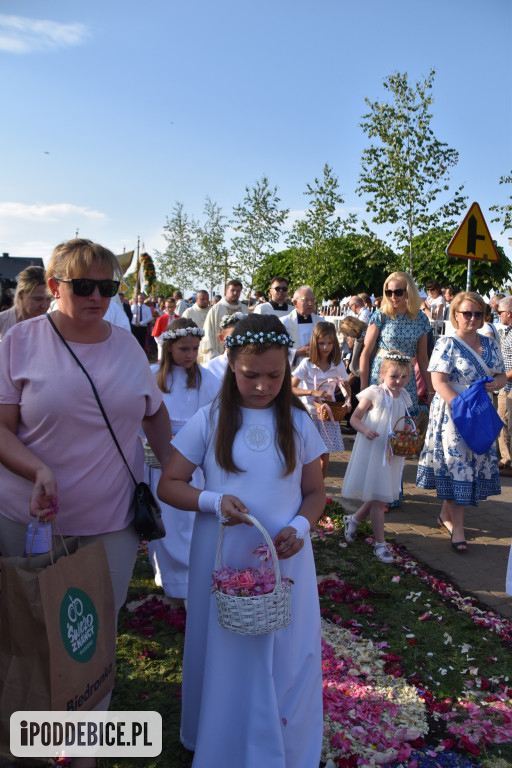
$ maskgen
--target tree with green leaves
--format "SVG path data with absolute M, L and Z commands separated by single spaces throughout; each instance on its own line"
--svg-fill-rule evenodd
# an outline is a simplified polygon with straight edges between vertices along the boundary
M 420 288 L 424 286 L 429 279 L 437 279 L 442 285 L 451 284 L 465 290 L 467 275 L 468 259 L 446 256 L 446 249 L 455 233 L 457 228 L 449 230 L 436 228 L 414 238 L 413 245 L 415 256 L 415 280 Z M 488 262 L 477 260 L 472 260 L 471 289 L 483 295 L 498 291 L 512 278 L 512 265 L 501 246 L 495 244 L 499 258 L 497 262 Z
M 197 241 L 198 223 L 184 212 L 182 202 L 176 202 L 171 216 L 167 218 L 164 228 L 164 238 L 167 242 L 167 247 L 164 253 L 156 252 L 161 276 L 164 281 L 173 283 L 183 290 L 193 287 L 193 281 L 198 272 L 198 254 Z
M 263 176 L 252 188 L 246 186 L 244 201 L 233 209 L 233 218 L 231 224 L 236 233 L 232 241 L 232 249 L 235 257 L 238 274 L 245 276 L 249 284 L 249 290 L 252 291 L 255 274 L 265 258 L 272 252 L 274 247 L 281 237 L 282 227 L 289 211 L 280 207 L 280 199 L 277 194 L 277 187 L 270 187 L 267 177 Z
M 495 205 L 490 207 L 490 210 L 498 213 L 498 216 L 490 220 L 491 222 L 500 223 L 503 227 L 501 231 L 502 235 L 506 231 L 512 229 L 512 193 L 509 197 L 510 202 L 503 205 Z M 507 176 L 501 176 L 499 184 L 512 184 L 512 172 Z
M 198 228 L 198 272 L 196 277 L 202 285 L 206 285 L 211 295 L 216 286 L 227 281 L 229 274 L 229 255 L 225 242 L 226 218 L 222 213 L 221 207 L 207 197 L 204 205 L 205 223 Z
M 389 247 L 374 235 L 348 233 L 325 243 L 327 270 L 323 269 L 324 263 L 321 264 L 316 276 L 315 291 L 317 298 L 341 298 L 360 292 L 374 293 L 380 295 L 385 276 L 397 267 L 398 258 Z M 305 283 L 301 265 L 297 261 L 297 252 L 295 248 L 290 248 L 274 254 L 266 258 L 258 271 L 255 281 L 255 289 L 266 291 L 272 277 L 279 274 L 288 277 L 293 289 Z
M 390 101 L 373 101 L 365 99 L 370 111 L 363 116 L 361 127 L 372 143 L 362 154 L 362 168 L 357 189 L 359 196 L 368 195 L 366 202 L 367 211 L 373 214 L 372 221 L 377 224 L 391 224 L 394 228 L 387 234 L 394 238 L 398 250 L 407 246 L 408 258 L 403 265 L 412 275 L 414 270 L 413 238 L 438 226 L 449 230 L 456 225 L 465 203 L 461 185 L 445 202 L 440 200 L 450 187 L 450 170 L 458 163 L 458 152 L 436 137 L 431 127 L 435 68 L 425 79 L 410 86 L 407 72 L 391 74 L 382 82 Z
M 315 177 L 314 186 L 308 183 L 304 194 L 311 199 L 303 219 L 296 220 L 286 241 L 295 251 L 296 266 L 295 271 L 299 284 L 311 284 L 314 290 L 318 284 L 321 272 L 324 282 L 331 283 L 336 277 L 333 256 L 333 243 L 343 234 L 355 227 L 355 215 L 352 214 L 344 220 L 336 213 L 339 206 L 343 204 L 344 200 L 339 190 L 339 182 L 331 167 L 327 163 L 324 165 L 322 181 Z

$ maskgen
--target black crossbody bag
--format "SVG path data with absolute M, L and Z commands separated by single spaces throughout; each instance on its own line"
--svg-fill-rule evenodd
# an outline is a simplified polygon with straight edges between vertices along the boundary
M 56 326 L 48 313 L 48 319 L 52 327 L 88 379 L 106 425 L 135 485 L 133 501 L 134 520 L 133 524 L 140 538 L 149 541 L 162 538 L 166 535 L 165 527 L 161 517 L 161 510 L 158 502 L 148 484 L 144 482 L 137 482 L 128 464 L 111 426 L 94 384 L 86 369 L 70 347 Z

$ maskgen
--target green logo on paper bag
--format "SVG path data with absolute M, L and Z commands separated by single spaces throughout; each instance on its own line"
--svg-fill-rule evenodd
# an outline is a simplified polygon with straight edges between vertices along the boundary
M 60 627 L 62 639 L 67 652 L 75 661 L 84 663 L 90 660 L 95 654 L 98 630 L 98 616 L 91 598 L 83 590 L 76 588 L 69 588 L 66 593 L 60 606 Z

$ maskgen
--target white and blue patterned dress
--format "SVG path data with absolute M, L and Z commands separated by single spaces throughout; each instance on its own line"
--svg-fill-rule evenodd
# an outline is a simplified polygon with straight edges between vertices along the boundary
M 372 315 L 369 325 L 375 325 L 380 331 L 375 350 L 382 349 L 389 351 L 395 349 L 412 358 L 416 356 L 418 340 L 430 330 L 430 321 L 423 312 L 419 311 L 416 319 L 409 318 L 405 313 L 399 314 L 394 318 L 387 316 L 377 309 Z M 417 390 L 415 376 L 412 374 L 406 387 L 412 401 L 412 405 L 410 409 L 410 414 L 415 417 L 419 411 Z M 380 385 L 380 371 L 383 358 L 375 355 L 371 365 L 369 384 Z
M 495 443 L 485 454 L 477 455 L 469 449 L 452 420 L 450 405 L 436 393 L 431 405 L 429 421 L 424 447 L 420 458 L 417 475 L 417 484 L 420 488 L 436 490 L 438 498 L 452 500 L 457 504 L 477 506 L 479 501 L 501 492 Z M 473 383 L 488 374 L 476 355 L 472 353 L 454 336 L 440 338 L 435 345 L 428 370 L 448 374 L 450 384 L 456 388 Z M 504 373 L 504 365 L 497 341 L 483 335 L 480 339 L 482 347 L 482 360 L 493 373 Z

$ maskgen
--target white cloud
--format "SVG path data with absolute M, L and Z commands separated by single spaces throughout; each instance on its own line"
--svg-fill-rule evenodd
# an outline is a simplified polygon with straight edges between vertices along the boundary
M 65 24 L 47 20 L 41 20 L 12 15 L 0 14 L 0 50 L 12 53 L 24 54 L 39 51 L 47 51 L 59 48 L 80 45 L 85 41 L 89 33 L 87 27 L 80 23 L 71 23 Z
M 27 221 L 50 222 L 57 222 L 66 217 L 71 215 L 75 216 L 82 216 L 87 219 L 100 220 L 106 219 L 106 215 L 98 211 L 92 210 L 83 206 L 79 206 L 67 203 L 55 204 L 51 205 L 37 204 L 30 205 L 16 202 L 0 202 L 0 217 Z

